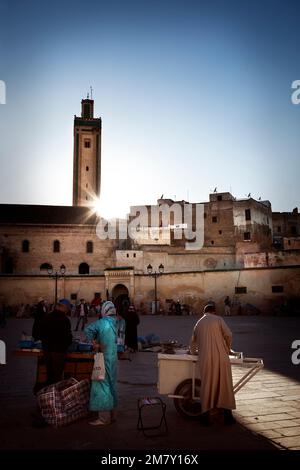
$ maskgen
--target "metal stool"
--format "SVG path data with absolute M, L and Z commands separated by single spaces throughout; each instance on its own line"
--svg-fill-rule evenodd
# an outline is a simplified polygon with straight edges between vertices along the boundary
M 154 437 L 167 434 L 168 432 L 167 424 L 165 415 L 166 411 L 166 404 L 158 397 L 144 397 L 139 399 L 138 400 L 138 411 L 139 413 L 137 427 L 138 430 L 142 430 L 144 435 L 147 437 Z M 147 426 L 144 425 L 142 413 L 144 408 L 150 406 L 155 407 L 159 407 L 161 411 L 161 415 L 159 424 L 155 425 Z M 163 424 L 165 429 L 164 431 L 156 434 L 146 433 L 147 430 L 152 430 L 162 428 Z

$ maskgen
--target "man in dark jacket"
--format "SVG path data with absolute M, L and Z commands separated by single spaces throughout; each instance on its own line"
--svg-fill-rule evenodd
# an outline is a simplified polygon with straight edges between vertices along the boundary
M 71 323 L 67 315 L 69 315 L 71 310 L 71 303 L 66 299 L 62 299 L 55 307 L 53 311 L 46 316 L 43 322 L 41 336 L 47 372 L 47 385 L 62 381 L 66 354 L 68 348 L 72 342 Z
M 32 329 L 32 335 L 35 341 L 41 340 L 41 330 L 43 322 L 47 313 L 45 302 L 43 298 L 39 298 L 39 300 L 35 310 L 33 314 L 34 320 L 33 326 Z

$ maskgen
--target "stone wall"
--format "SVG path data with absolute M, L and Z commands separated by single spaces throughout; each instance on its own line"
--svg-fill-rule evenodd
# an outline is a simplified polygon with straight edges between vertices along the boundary
M 283 303 L 285 298 L 300 297 L 300 266 L 291 268 L 280 268 L 252 269 L 224 271 L 211 271 L 192 273 L 179 273 L 165 274 L 157 279 L 158 296 L 163 306 L 167 309 L 166 299 L 181 300 L 179 302 L 189 304 L 195 311 L 201 311 L 206 302 L 212 299 L 217 303 L 218 308 L 222 312 L 225 298 L 228 294 L 234 304 L 236 314 L 240 305 L 245 309 L 251 310 L 252 306 L 259 309 L 262 313 L 270 313 L 274 308 Z M 149 303 L 154 297 L 154 279 L 146 276 L 135 276 L 135 297 L 143 298 L 143 302 Z M 246 287 L 248 293 L 242 294 L 236 294 L 236 287 Z M 272 286 L 283 286 L 283 293 L 272 292 Z
M 187 250 L 185 251 L 170 248 L 169 252 L 163 251 L 146 250 L 141 251 L 131 250 L 116 250 L 116 266 L 133 266 L 138 274 L 147 273 L 147 267 L 150 263 L 156 271 L 158 267 L 162 262 L 166 272 L 177 272 L 196 271 L 212 269 L 231 269 L 236 267 L 236 261 L 234 249 L 221 247 L 217 248 L 204 248 L 196 252 Z
M 283 268 L 262 268 L 238 270 L 173 273 L 164 274 L 158 277 L 157 282 L 158 297 L 164 309 L 168 310 L 168 300 L 178 300 L 182 303 L 188 304 L 195 312 L 200 312 L 206 302 L 212 299 L 217 303 L 218 308 L 222 313 L 225 296 L 229 295 L 233 303 L 233 309 L 236 314 L 240 306 L 244 312 L 252 308 L 258 308 L 262 314 L 270 313 L 287 299 L 296 297 L 300 298 L 300 266 Z M 40 295 L 47 298 L 53 302 L 55 281 L 47 276 L 2 276 L 0 278 L 0 301 L 7 304 L 16 305 L 22 303 L 35 303 Z M 58 280 L 58 297 L 70 297 L 72 293 L 76 293 L 78 298 L 83 297 L 91 301 L 95 292 L 101 292 L 102 298 L 106 297 L 107 284 L 104 275 L 96 276 L 67 276 L 63 279 Z M 124 271 L 119 282 L 128 288 L 132 294 L 132 298 L 138 308 L 142 302 L 148 311 L 154 298 L 154 278 L 144 274 L 127 275 Z M 246 293 L 236 293 L 236 288 L 246 288 Z M 276 285 L 276 292 L 271 291 Z
M 40 267 L 43 263 L 48 263 L 52 265 L 54 270 L 59 269 L 60 265 L 64 264 L 67 270 L 67 274 L 78 274 L 79 265 L 86 262 L 90 268 L 90 274 L 103 274 L 104 269 L 113 265 L 115 261 L 115 246 L 116 244 L 114 240 L 100 240 L 96 235 L 95 226 L 86 226 L 82 225 L 74 226 L 43 226 L 34 225 L 30 226 L 7 226 L 1 227 L 0 244 L 5 248 L 5 254 L 13 259 L 13 274 L 32 274 L 36 275 L 41 274 Z M 29 252 L 22 252 L 22 244 L 23 240 L 29 240 Z M 60 252 L 53 252 L 53 243 L 56 239 L 60 242 Z M 87 253 L 87 242 L 92 240 L 93 246 L 93 253 Z
M 287 252 L 283 251 L 248 253 L 244 254 L 244 267 L 247 268 L 266 267 L 281 266 L 285 266 L 300 265 L 300 252 L 297 250 L 292 250 Z
M 23 303 L 35 304 L 40 296 L 52 303 L 54 302 L 55 290 L 55 280 L 46 275 L 42 276 L 15 276 L 0 276 L 0 303 L 4 303 L 8 305 L 18 305 Z M 63 298 L 71 299 L 71 294 L 77 294 L 77 299 L 84 298 L 89 302 L 93 299 L 96 292 L 100 292 L 103 299 L 106 295 L 105 284 L 105 276 L 75 276 L 71 277 L 67 275 L 57 280 L 57 295 L 58 299 Z

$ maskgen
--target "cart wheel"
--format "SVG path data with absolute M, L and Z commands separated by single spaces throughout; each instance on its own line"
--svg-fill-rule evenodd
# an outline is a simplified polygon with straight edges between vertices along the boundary
M 186 398 L 174 398 L 174 404 L 176 409 L 179 414 L 186 418 L 193 419 L 197 419 L 201 414 L 201 402 L 192 400 L 192 379 L 186 379 L 178 385 L 174 393 L 176 395 L 181 395 Z M 200 394 L 200 389 L 201 383 L 200 379 L 195 379 L 195 393 L 198 397 Z

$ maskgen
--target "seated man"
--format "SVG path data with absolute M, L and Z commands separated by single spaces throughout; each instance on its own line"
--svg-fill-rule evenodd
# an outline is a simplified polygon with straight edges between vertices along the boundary
M 190 353 L 198 355 L 197 367 L 199 368 L 199 375 L 201 379 L 200 398 L 201 396 L 202 420 L 203 424 L 208 425 L 210 420 L 209 411 L 215 408 L 220 408 L 224 410 L 224 420 L 225 424 L 231 424 L 235 423 L 231 410 L 236 408 L 233 387 L 231 367 L 229 356 L 231 345 L 232 335 L 230 330 L 221 317 L 216 316 L 216 311 L 214 303 L 209 303 L 204 309 L 204 313 L 195 326 L 190 344 Z

